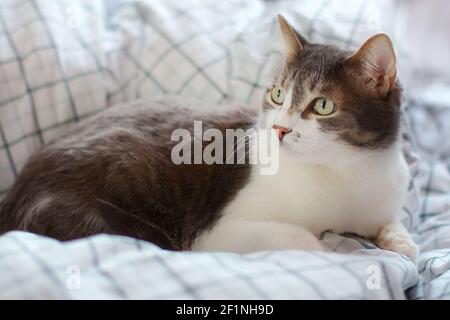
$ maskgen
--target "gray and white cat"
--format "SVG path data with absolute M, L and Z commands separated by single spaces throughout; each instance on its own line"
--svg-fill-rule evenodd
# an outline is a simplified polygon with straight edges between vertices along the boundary
M 332 46 L 309 43 L 279 15 L 279 21 L 284 44 L 284 65 L 274 84 L 267 91 L 262 110 L 236 105 L 218 110 L 210 105 L 173 98 L 136 102 L 127 106 L 117 106 L 102 113 L 40 150 L 30 159 L 0 207 L 0 233 L 16 229 L 25 230 L 66 240 L 102 233 L 121 234 L 151 241 L 164 248 L 180 250 L 221 250 L 242 253 L 260 250 L 281 249 L 322 250 L 317 238 L 322 231 L 351 232 L 373 239 L 382 248 L 398 252 L 415 260 L 417 248 L 406 230 L 395 218 L 405 198 L 408 180 L 408 170 L 400 148 L 399 122 L 401 90 L 396 79 L 396 60 L 392 44 L 387 35 L 379 34 L 370 38 L 355 52 L 348 52 Z M 261 127 L 276 130 L 280 141 L 279 173 L 272 175 L 261 175 L 257 164 L 173 164 L 170 153 L 176 143 L 170 139 L 174 129 L 183 128 L 192 131 L 193 120 L 202 120 L 204 129 L 215 128 L 223 132 L 227 129 Z

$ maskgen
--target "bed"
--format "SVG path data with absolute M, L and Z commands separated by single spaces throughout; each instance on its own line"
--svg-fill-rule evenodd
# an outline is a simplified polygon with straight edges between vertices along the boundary
M 420 246 L 421 252 L 416 263 L 396 253 L 378 249 L 371 243 L 354 235 L 323 232 L 320 240 L 327 252 L 276 251 L 239 255 L 221 252 L 210 253 L 165 251 L 150 243 L 126 237 L 103 235 L 67 242 L 62 242 L 25 232 L 15 231 L 0 236 L 0 299 L 445 299 L 450 297 L 450 99 L 435 97 L 450 97 L 450 87 L 445 77 L 417 91 L 417 71 L 397 29 L 383 24 L 382 7 L 371 1 L 356 0 L 334 1 L 289 1 L 237 0 L 220 2 L 212 0 L 173 1 L 1 0 L 0 9 L 0 197 L 6 193 L 28 158 L 34 151 L 75 124 L 112 105 L 165 94 L 185 95 L 214 103 L 237 101 L 258 105 L 280 59 L 280 41 L 276 20 L 276 13 L 282 13 L 310 40 L 355 48 L 370 35 L 384 30 L 392 35 L 397 46 L 400 77 L 405 84 L 403 111 L 403 149 L 411 174 L 407 201 L 398 215 Z M 384 5 L 395 5 L 392 1 L 383 1 Z

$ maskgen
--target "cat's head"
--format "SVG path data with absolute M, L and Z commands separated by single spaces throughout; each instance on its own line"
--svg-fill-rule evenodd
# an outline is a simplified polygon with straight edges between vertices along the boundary
M 284 45 L 284 60 L 282 70 L 271 87 L 267 90 L 264 103 L 265 127 L 276 129 L 281 143 L 281 149 L 300 159 L 315 163 L 323 163 L 341 161 L 350 161 L 356 157 L 387 149 L 398 140 L 401 89 L 396 79 L 396 58 L 390 38 L 384 34 L 378 34 L 370 38 L 355 52 L 346 51 L 333 46 L 310 43 L 291 27 L 283 17 L 279 15 L 279 22 Z

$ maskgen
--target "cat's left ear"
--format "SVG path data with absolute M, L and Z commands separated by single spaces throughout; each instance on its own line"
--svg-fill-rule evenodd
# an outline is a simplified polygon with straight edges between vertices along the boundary
M 358 70 L 358 74 L 362 76 L 366 84 L 378 95 L 384 97 L 394 88 L 396 79 L 396 57 L 392 43 L 389 37 L 385 34 L 377 34 L 368 39 L 356 52 L 347 59 L 347 63 Z
M 283 40 L 284 50 L 284 54 L 285 62 L 289 63 L 295 60 L 303 51 L 303 47 L 307 42 L 287 21 L 281 14 L 278 14 L 278 20 L 281 33 Z

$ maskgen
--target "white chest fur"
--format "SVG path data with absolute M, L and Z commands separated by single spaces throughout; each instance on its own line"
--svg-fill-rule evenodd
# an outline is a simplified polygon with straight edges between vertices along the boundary
M 381 154 L 375 154 L 365 160 L 345 168 L 332 168 L 301 163 L 280 152 L 280 168 L 278 174 L 266 176 L 260 174 L 258 167 L 254 168 L 251 181 L 239 192 L 237 196 L 224 210 L 220 223 L 232 219 L 248 219 L 261 221 L 284 222 L 300 225 L 317 235 L 326 230 L 332 230 L 337 233 L 346 232 L 351 232 L 370 237 L 374 237 L 381 227 L 394 220 L 395 215 L 400 209 L 406 193 L 408 178 L 407 166 L 401 153 L 396 147 Z

